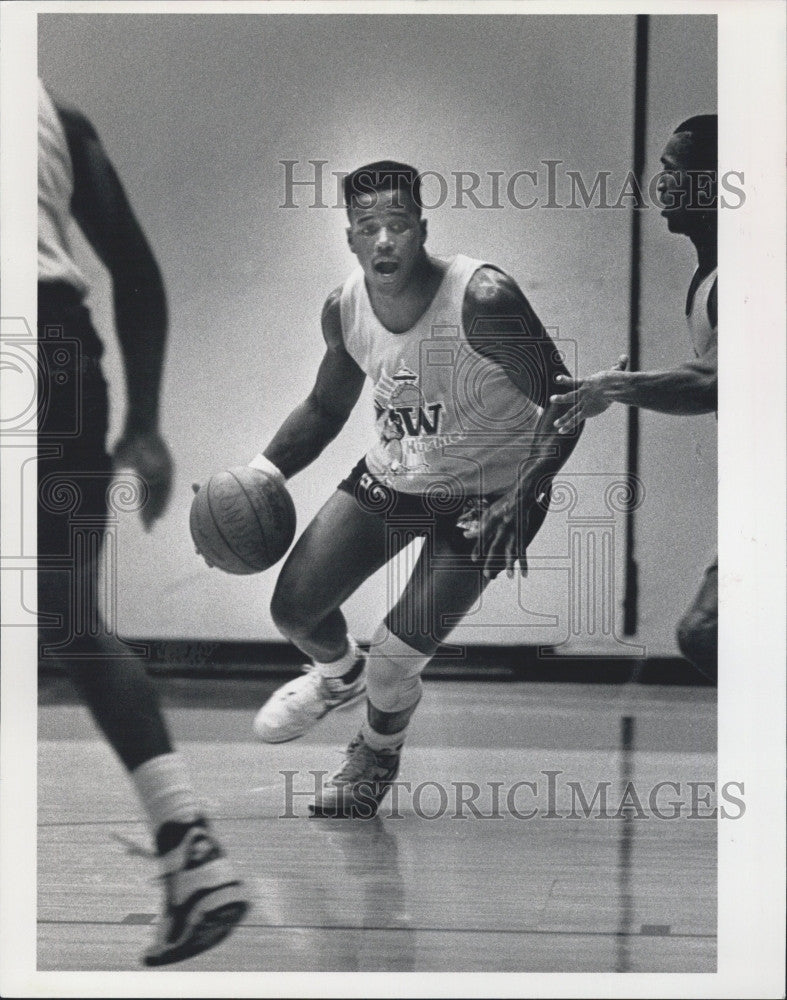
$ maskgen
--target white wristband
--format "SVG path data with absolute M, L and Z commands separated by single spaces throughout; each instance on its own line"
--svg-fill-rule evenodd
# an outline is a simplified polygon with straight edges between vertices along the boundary
M 282 484 L 285 484 L 285 477 L 279 468 L 261 453 L 259 453 L 247 464 L 250 466 L 266 473 L 270 475 Z

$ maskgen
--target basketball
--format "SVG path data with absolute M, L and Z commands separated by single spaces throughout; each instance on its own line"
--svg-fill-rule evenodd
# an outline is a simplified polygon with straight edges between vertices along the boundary
M 240 466 L 214 475 L 196 491 L 189 514 L 191 535 L 198 551 L 208 563 L 234 575 L 247 575 L 262 572 L 280 560 L 293 542 L 296 526 L 296 513 L 292 499 L 286 487 L 267 473 L 249 466 Z

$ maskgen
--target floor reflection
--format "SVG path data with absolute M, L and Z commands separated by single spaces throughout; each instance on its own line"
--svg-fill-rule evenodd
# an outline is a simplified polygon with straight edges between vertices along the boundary
M 402 869 L 399 835 L 395 822 L 377 817 L 370 820 L 325 819 L 293 820 L 300 828 L 281 843 L 282 861 L 274 867 L 279 877 L 265 876 L 258 880 L 260 903 L 258 913 L 263 923 L 287 929 L 283 953 L 276 956 L 275 965 L 278 970 L 371 971 L 411 971 L 415 968 L 416 932 L 412 929 Z

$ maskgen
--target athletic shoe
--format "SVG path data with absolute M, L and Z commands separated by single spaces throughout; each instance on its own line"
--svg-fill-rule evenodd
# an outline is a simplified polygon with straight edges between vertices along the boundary
M 392 750 L 377 751 L 368 746 L 361 732 L 349 744 L 342 767 L 326 781 L 315 796 L 314 803 L 308 807 L 313 816 L 334 816 L 358 818 L 371 818 L 375 816 L 381 802 L 398 773 L 402 746 Z
M 248 911 L 249 903 L 244 894 L 242 882 L 236 878 L 220 846 L 209 831 L 206 821 L 201 818 L 193 823 L 166 823 L 159 830 L 156 838 L 159 860 L 164 870 L 165 896 L 164 911 L 158 923 L 155 943 L 144 956 L 146 966 L 158 966 L 180 961 L 203 952 L 223 940 Z
M 323 676 L 315 666 L 307 665 L 304 669 L 306 673 L 284 685 L 273 694 L 257 713 L 254 722 L 254 731 L 261 740 L 270 743 L 286 742 L 301 737 L 330 711 L 352 704 L 364 695 L 366 690 L 366 667 L 364 658 L 363 668 L 353 683 L 347 684 L 340 678 L 328 678 Z

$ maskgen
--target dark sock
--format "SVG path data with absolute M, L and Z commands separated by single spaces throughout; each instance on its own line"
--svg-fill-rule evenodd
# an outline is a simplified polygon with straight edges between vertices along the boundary
M 365 657 L 359 656 L 352 668 L 345 674 L 341 678 L 342 682 L 347 685 L 351 684 L 358 679 L 363 670 L 365 663 Z
M 371 702 L 367 702 L 367 721 L 372 730 L 381 735 L 392 736 L 400 733 L 404 734 L 418 703 L 406 709 L 396 712 L 385 712 L 373 706 Z

